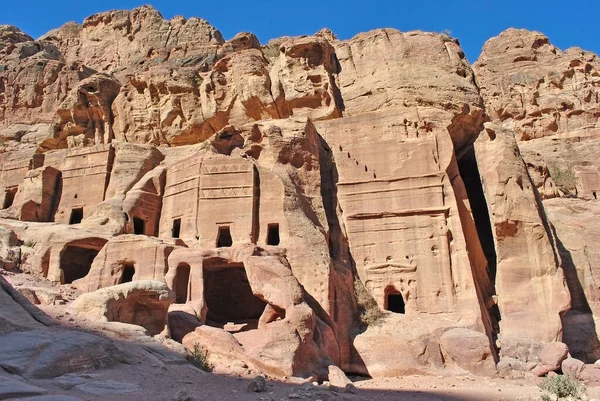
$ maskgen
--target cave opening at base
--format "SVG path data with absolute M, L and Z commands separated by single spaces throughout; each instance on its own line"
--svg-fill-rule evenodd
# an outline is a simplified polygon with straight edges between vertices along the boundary
M 189 265 L 185 263 L 181 263 L 177 268 L 174 283 L 174 291 L 176 295 L 176 299 L 175 303 L 180 304 L 185 304 L 188 299 L 188 290 L 190 278 L 190 273 L 191 269 Z
M 388 310 L 388 311 L 401 314 L 405 314 L 405 302 L 403 297 L 401 293 L 393 287 L 388 287 L 385 291 L 385 302 L 384 309 Z
M 60 268 L 62 272 L 61 277 L 61 284 L 69 284 L 78 279 L 85 277 L 89 272 L 94 259 L 98 255 L 99 250 L 85 248 L 74 246 L 67 246 L 61 255 Z
M 122 269 L 121 283 L 125 283 L 132 282 L 135 274 L 135 268 L 133 264 L 129 263 L 130 264 L 125 264 Z
M 238 332 L 256 329 L 258 325 L 258 320 L 268 304 L 253 294 L 243 263 L 231 263 L 219 258 L 205 260 L 203 265 L 204 281 L 204 297 L 208 311 L 207 316 L 207 324 L 234 332 Z

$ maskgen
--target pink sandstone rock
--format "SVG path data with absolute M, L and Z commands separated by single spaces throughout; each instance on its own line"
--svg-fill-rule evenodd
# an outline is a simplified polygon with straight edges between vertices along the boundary
M 169 306 L 175 299 L 174 293 L 162 282 L 146 280 L 135 280 L 137 281 L 104 288 L 79 296 L 69 307 L 71 311 L 91 320 L 105 320 L 110 322 L 114 321 L 142 326 L 152 335 L 159 334 L 164 328 L 167 322 L 167 313 Z
M 566 344 L 558 342 L 554 342 L 546 345 L 542 350 L 539 356 L 540 361 L 543 365 L 547 365 L 551 367 L 551 370 L 556 370 L 560 368 L 562 362 L 567 358 L 568 354 L 568 348 Z
M 475 143 L 474 154 L 486 193 L 487 205 L 483 205 L 489 215 L 492 232 L 490 233 L 495 244 L 495 278 L 498 295 L 498 306 L 503 318 L 500 324 L 503 336 L 523 336 L 542 341 L 556 341 L 559 337 L 562 329 L 560 315 L 570 307 L 570 296 L 557 255 L 557 251 L 553 244 L 554 239 L 545 213 L 538 203 L 538 196 L 530 180 L 526 166 L 518 152 L 518 148 L 513 136 L 513 132 L 492 124 L 486 124 L 485 129 Z M 538 305 L 529 309 L 523 309 L 523 303 Z M 549 297 L 541 296 L 549 292 L 553 295 Z
M 546 36 L 538 32 L 515 29 L 509 29 L 498 36 L 487 41 L 478 60 L 473 66 L 479 82 L 488 113 L 494 121 L 514 129 L 518 140 L 525 140 L 574 131 L 597 131 L 600 127 L 598 123 L 600 104 L 597 80 L 600 72 L 600 61 L 597 55 L 578 48 L 570 48 L 563 52 L 551 44 Z M 571 90 L 574 85 L 577 89 Z
M 561 368 L 563 374 L 568 376 L 572 379 L 578 379 L 585 366 L 584 362 L 573 358 L 569 357 L 562 361 Z
M 476 374 L 489 376 L 494 375 L 496 371 L 492 353 L 488 337 L 479 332 L 462 328 L 457 328 L 446 331 L 440 338 L 442 352 L 446 359 L 450 359 L 462 368 Z
M 575 356 L 591 362 L 600 351 L 594 318 L 599 297 L 594 286 L 594 227 L 576 221 L 594 221 L 593 203 L 600 188 L 600 168 L 597 164 L 597 55 L 577 50 L 558 51 L 540 34 L 512 29 L 489 41 L 472 70 L 457 40 L 439 34 L 379 29 L 342 41 L 326 29 L 313 36 L 277 38 L 262 47 L 255 35 L 244 32 L 227 41 L 207 22 L 198 18 L 165 20 L 158 11 L 146 6 L 129 11 L 112 11 L 91 16 L 81 24 L 69 23 L 35 40 L 15 28 L 0 26 L 0 258 L 5 268 L 20 268 L 76 291 L 91 292 L 131 281 L 158 280 L 176 294 L 168 319 L 171 336 L 191 350 L 196 342 L 211 350 L 216 362 L 232 369 L 251 369 L 279 377 L 326 377 L 328 366 L 373 376 L 432 374 L 462 370 L 492 376 L 498 356 L 544 375 L 558 366 L 537 364 L 542 343 L 563 340 Z M 144 333 L 115 325 L 108 331 L 123 330 L 137 338 Z M 579 196 L 568 207 L 565 195 Z
M 582 371 L 581 371 L 579 376 L 579 380 L 587 384 L 592 386 L 596 386 L 600 385 L 600 366 L 593 364 L 586 364 Z

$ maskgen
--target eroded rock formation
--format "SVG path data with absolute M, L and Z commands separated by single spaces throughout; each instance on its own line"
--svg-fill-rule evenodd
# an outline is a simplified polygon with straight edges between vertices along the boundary
M 575 48 L 559 51 L 542 33 L 510 29 L 486 43 L 479 59 L 473 66 L 486 104 L 486 109 L 494 125 L 488 126 L 475 147 L 476 158 L 480 167 L 485 186 L 491 221 L 495 221 L 494 234 L 498 262 L 497 273 L 501 280 L 503 264 L 511 269 L 521 269 L 534 283 L 529 294 L 542 293 L 534 302 L 551 302 L 560 314 L 561 325 L 553 318 L 555 328 L 544 335 L 563 339 L 572 354 L 585 361 L 592 362 L 599 358 L 595 303 L 598 288 L 590 286 L 590 279 L 598 268 L 592 243 L 597 224 L 593 219 L 598 181 L 598 135 L 600 131 L 600 66 L 597 55 Z M 524 295 L 523 291 L 513 292 L 524 280 L 522 275 L 512 272 L 504 276 L 511 283 L 506 294 L 512 302 Z M 514 310 L 527 321 L 518 331 L 522 331 L 543 312 L 535 307 L 532 315 L 516 304 Z M 500 151 L 505 162 L 486 174 L 485 169 Z M 569 294 L 565 294 L 559 278 L 563 271 Z M 515 246 L 528 246 L 528 251 L 516 251 Z M 503 295 L 497 280 L 496 285 L 501 300 Z M 530 332 L 540 334 L 540 324 Z M 527 255 L 534 259 L 518 261 Z M 535 201 L 537 212 L 530 207 Z M 520 170 L 509 174 L 510 168 Z M 587 215 L 585 225 L 580 219 Z M 539 286 L 545 280 L 549 285 Z M 508 143 L 501 147 L 499 141 Z
M 577 356 L 592 359 L 599 350 L 594 321 L 597 299 L 595 254 L 581 250 L 561 206 L 570 193 L 592 202 L 600 180 L 595 158 L 578 147 L 571 178 L 547 156 L 554 137 L 582 138 L 594 145 L 599 122 L 597 56 L 580 51 L 559 52 L 542 34 L 511 30 L 489 41 L 472 70 L 457 40 L 438 34 L 380 29 L 341 42 L 328 30 L 312 36 L 278 38 L 262 46 L 254 35 L 244 32 L 227 41 L 205 20 L 177 18 L 168 21 L 148 6 L 128 11 L 114 11 L 91 16 L 81 24 L 70 23 L 35 40 L 13 27 L 0 26 L 0 218 L 2 245 L 0 257 L 7 268 L 17 268 L 85 293 L 72 307 L 85 315 L 141 325 L 156 335 L 167 320 L 170 335 L 189 349 L 200 343 L 222 364 L 266 372 L 273 377 L 326 377 L 332 364 L 347 372 L 381 376 L 448 371 L 492 375 L 500 356 L 508 367 L 532 362 L 545 342 L 564 340 Z M 147 307 L 165 311 L 171 301 L 167 319 L 148 319 Z M 148 281 L 163 283 L 148 294 L 132 294 Z M 168 295 L 144 308 L 142 298 L 160 292 Z M 108 305 L 108 297 L 123 296 L 122 304 Z M 84 301 L 102 304 L 91 313 Z M 546 144 L 535 152 L 534 139 Z

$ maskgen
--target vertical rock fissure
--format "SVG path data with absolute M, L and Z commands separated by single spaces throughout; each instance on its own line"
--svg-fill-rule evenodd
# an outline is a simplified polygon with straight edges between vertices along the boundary
M 469 200 L 470 205 L 478 236 L 488 263 L 488 272 L 491 282 L 495 283 L 497 264 L 497 256 L 492 226 L 487 202 L 485 196 L 477 162 L 474 148 L 471 144 L 465 151 L 458 160 L 460 174 L 465 186 Z
M 341 367 L 344 371 L 368 375 L 368 371 L 363 360 L 353 344 L 354 338 L 366 328 L 361 324 L 358 301 L 359 297 L 355 290 L 355 282 L 358 278 L 355 262 L 353 258 L 343 222 L 340 218 L 341 210 L 338 203 L 337 183 L 339 177 L 333 152 L 324 138 L 319 135 L 319 153 L 321 180 L 321 195 L 328 225 L 328 245 L 333 271 L 330 276 L 329 285 L 334 298 L 329 301 L 334 303 L 335 313 L 333 319 L 327 319 L 326 323 L 333 327 L 341 354 Z M 374 307 L 378 306 L 365 289 L 364 293 Z M 345 296 L 339 296 L 335 294 L 345 294 Z

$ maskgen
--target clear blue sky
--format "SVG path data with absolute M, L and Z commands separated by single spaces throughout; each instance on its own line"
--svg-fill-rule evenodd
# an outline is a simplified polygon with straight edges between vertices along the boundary
M 215 0 L 209 1 L 184 0 L 2 0 L 0 11 L 0 24 L 14 24 L 35 38 L 69 21 L 81 22 L 88 15 L 112 9 L 129 9 L 144 4 L 153 4 L 167 19 L 177 15 L 188 17 L 195 16 L 204 18 L 221 31 L 227 40 L 240 31 L 254 32 L 264 44 L 271 38 L 287 35 L 313 34 L 324 26 L 332 29 L 340 39 L 347 39 L 360 32 L 383 27 L 392 27 L 401 30 L 450 31 L 451 35 L 459 39 L 470 61 L 476 60 L 485 41 L 510 27 L 524 28 L 541 31 L 549 37 L 552 43 L 562 49 L 575 45 L 600 54 L 600 36 L 599 32 L 600 0 L 559 1 L 495 0 L 466 1 L 446 0 L 286 0 L 275 1 L 257 0 L 251 1 Z

